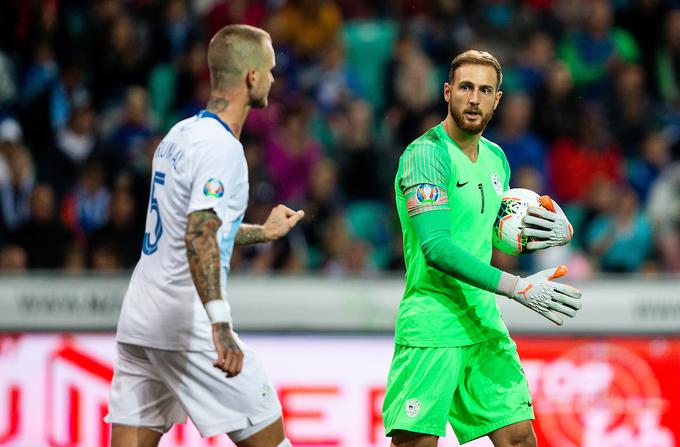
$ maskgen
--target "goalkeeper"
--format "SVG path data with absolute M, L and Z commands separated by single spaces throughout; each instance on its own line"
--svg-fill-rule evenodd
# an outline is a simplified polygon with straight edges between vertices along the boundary
M 560 266 L 522 278 L 490 266 L 492 251 L 492 231 L 503 191 L 508 189 L 510 172 L 505 155 L 499 147 L 481 136 L 501 97 L 501 67 L 495 57 L 485 52 L 471 50 L 458 55 L 451 63 L 448 82 L 444 84 L 444 96 L 449 108 L 446 119 L 410 144 L 401 156 L 395 182 L 396 204 L 402 227 L 406 268 L 406 285 L 395 327 L 395 350 L 388 379 L 383 411 L 386 432 L 395 447 L 435 447 L 439 437 L 445 436 L 448 420 L 461 444 L 488 435 L 496 447 L 536 446 L 536 440 L 531 421 L 534 417 L 530 393 L 514 344 L 501 317 L 493 294 L 505 295 L 559 325 L 563 322 L 561 315 L 573 317 L 581 306 L 578 289 L 552 281 L 566 273 L 566 267 Z M 567 220 L 544 208 L 530 208 L 525 222 L 533 226 L 524 233 L 533 238 L 527 248 L 533 250 L 566 244 L 571 236 Z

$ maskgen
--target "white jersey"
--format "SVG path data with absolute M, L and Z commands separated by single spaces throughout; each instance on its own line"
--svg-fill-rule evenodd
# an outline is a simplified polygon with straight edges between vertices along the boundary
M 117 342 L 168 350 L 212 350 L 211 325 L 191 277 L 184 238 L 189 214 L 198 210 L 213 209 L 222 222 L 217 235 L 220 248 L 221 276 L 221 287 L 226 307 L 226 281 L 235 238 L 247 206 L 248 196 L 248 172 L 242 145 L 224 122 L 211 112 L 203 111 L 196 116 L 177 123 L 160 143 L 154 154 L 150 197 L 141 257 L 134 270 L 123 304 L 117 330 Z

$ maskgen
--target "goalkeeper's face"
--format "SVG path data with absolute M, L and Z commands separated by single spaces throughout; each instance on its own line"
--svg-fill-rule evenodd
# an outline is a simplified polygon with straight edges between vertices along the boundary
M 456 69 L 451 83 L 445 83 L 444 88 L 445 99 L 449 106 L 449 112 L 457 126 L 466 133 L 473 134 L 481 134 L 492 117 L 502 94 L 497 88 L 498 80 L 495 69 L 491 66 L 478 64 L 464 64 Z

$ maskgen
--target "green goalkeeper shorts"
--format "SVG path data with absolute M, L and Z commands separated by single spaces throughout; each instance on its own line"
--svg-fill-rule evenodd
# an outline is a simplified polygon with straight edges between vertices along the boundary
M 527 382 L 519 360 L 514 341 L 508 336 L 499 338 L 468 346 L 447 348 L 429 348 L 396 346 L 389 374 L 383 408 L 383 418 L 387 436 L 391 436 L 395 429 L 444 437 L 446 433 L 446 421 L 450 423 L 461 444 L 483 436 L 499 428 L 524 420 L 535 419 Z

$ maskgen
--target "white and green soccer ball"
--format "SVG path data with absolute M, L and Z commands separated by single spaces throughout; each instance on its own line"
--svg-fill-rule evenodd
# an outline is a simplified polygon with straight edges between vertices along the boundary
M 523 219 L 526 214 L 529 206 L 541 206 L 541 197 L 535 192 L 528 189 L 518 188 L 513 188 L 504 192 L 501 199 L 501 204 L 494 225 L 492 242 L 494 247 L 505 253 L 516 256 L 525 252 L 527 243 L 531 240 L 526 236 L 522 236 L 521 232 L 524 227 Z

